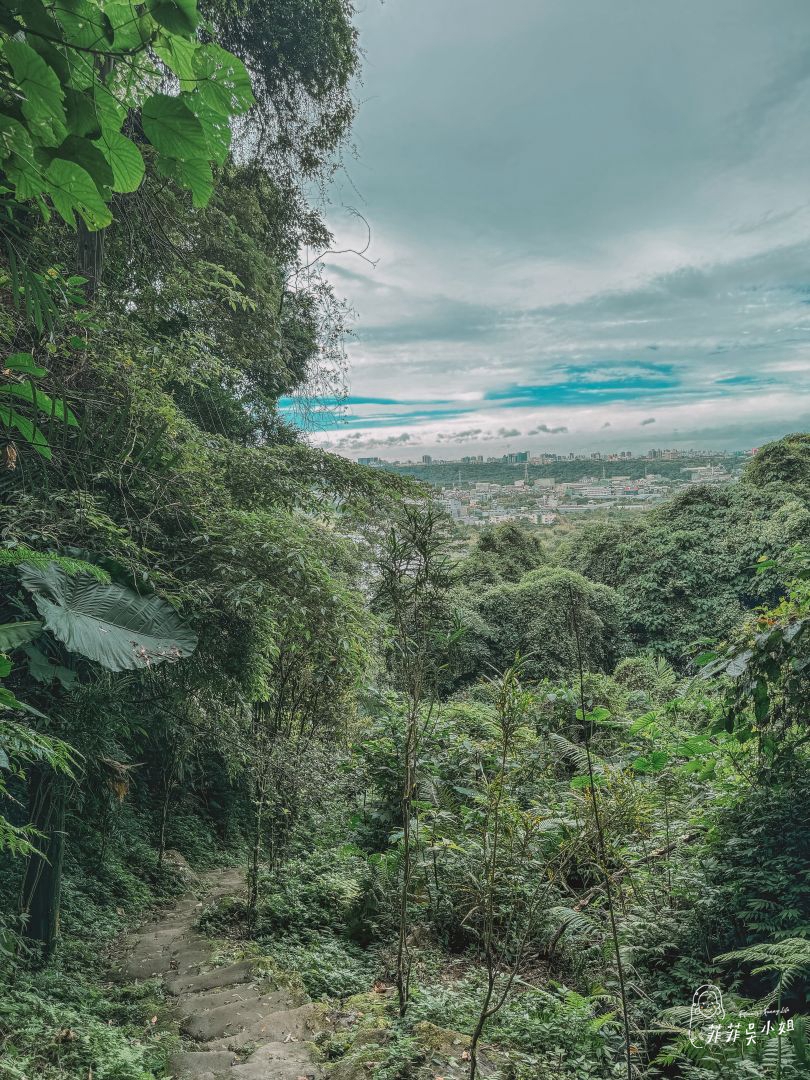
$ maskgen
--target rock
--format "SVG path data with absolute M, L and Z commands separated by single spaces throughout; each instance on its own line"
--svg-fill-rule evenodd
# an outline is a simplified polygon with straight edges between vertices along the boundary
M 171 1055 L 169 1059 L 169 1069 L 172 1075 L 179 1080 L 204 1080 L 208 1077 L 231 1073 L 231 1066 L 235 1064 L 238 1059 L 234 1053 L 227 1051 L 204 1052 L 195 1051 L 191 1052 L 178 1052 Z
M 242 1064 L 234 1067 L 229 1073 L 229 1078 L 236 1080 L 292 1080 L 320 1080 L 323 1074 L 321 1069 L 314 1064 L 306 1044 L 291 1042 L 270 1042 L 260 1047 Z
M 180 878 L 187 883 L 189 887 L 196 886 L 199 882 L 199 877 L 181 853 L 173 849 L 167 849 L 163 855 L 163 865 L 169 867 Z
M 278 1043 L 304 1042 L 312 1039 L 314 1035 L 326 1025 L 322 1008 L 313 1004 L 305 1004 L 297 1008 L 274 1011 L 249 1024 L 236 1034 L 223 1036 L 217 1040 L 213 1040 L 207 1045 L 212 1049 L 238 1049 L 256 1043 Z
M 463 1051 L 468 1050 L 471 1040 L 469 1036 L 449 1029 L 444 1029 L 425 1020 L 414 1025 L 413 1031 L 423 1045 L 441 1055 L 449 1057 L 459 1057 Z
M 176 996 L 187 992 L 192 993 L 215 989 L 249 981 L 253 977 L 255 970 L 255 962 L 251 960 L 244 960 L 236 963 L 219 967 L 193 975 L 179 976 L 167 979 L 166 988 L 169 993 Z
M 244 874 L 240 870 L 232 868 L 225 872 L 217 874 L 206 898 L 207 902 L 212 902 L 227 896 L 243 895 L 246 886 Z
M 354 1038 L 353 1045 L 358 1048 L 371 1045 L 380 1046 L 386 1046 L 390 1041 L 390 1030 L 386 1028 L 371 1028 L 359 1030 Z
M 293 1015 L 297 1010 L 288 1010 L 291 1003 L 288 992 L 279 991 L 263 996 L 257 991 L 232 1002 L 206 1009 L 188 1010 L 187 1005 L 182 1003 L 183 1018 L 181 1022 L 181 1029 L 192 1038 L 200 1042 L 210 1042 L 239 1035 L 247 1030 L 256 1033 L 269 1040 L 277 1038 L 276 1031 L 281 1031 L 282 1018 L 289 1016 L 295 1038 L 300 1038 L 299 1030 L 306 1031 Z M 283 1030 L 281 1038 L 289 1033 Z
M 131 952 L 124 965 L 129 978 L 145 978 L 164 974 L 166 990 L 173 996 L 182 1031 L 204 1044 L 200 1049 L 172 1054 L 168 1065 L 175 1080 L 322 1080 L 323 1072 L 314 1060 L 311 1040 L 331 1028 L 325 1006 L 311 1003 L 305 993 L 292 985 L 268 991 L 257 960 L 246 960 L 211 968 L 216 946 L 195 929 L 202 903 L 188 897 L 137 935 Z M 237 870 L 204 876 L 209 900 L 229 896 L 244 888 L 244 876 Z M 184 858 L 170 851 L 166 861 L 183 871 Z M 233 1051 L 239 1047 L 254 1051 L 242 1063 Z

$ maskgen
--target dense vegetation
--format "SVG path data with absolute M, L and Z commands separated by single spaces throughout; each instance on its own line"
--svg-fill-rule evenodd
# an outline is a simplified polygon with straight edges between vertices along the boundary
M 792 435 L 760 451 L 739 483 L 721 491 L 697 487 L 630 524 L 594 523 L 550 551 L 536 535 L 507 525 L 460 545 L 422 487 L 312 449 L 278 403 L 336 393 L 343 377 L 343 305 L 301 251 L 329 245 L 327 229 L 304 195 L 335 163 L 349 131 L 358 55 L 350 5 L 342 0 L 264 5 L 245 0 L 122 2 L 18 0 L 0 12 L 0 164 L 4 350 L 0 413 L 0 1077 L 138 1080 L 164 1076 L 178 1032 L 159 983 L 113 984 L 107 979 L 117 936 L 156 904 L 188 888 L 184 867 L 244 866 L 247 890 L 204 911 L 203 930 L 294 974 L 337 1018 L 319 1050 L 336 1077 L 552 1077 L 799 1078 L 810 1074 L 805 1012 L 809 953 L 807 675 L 810 659 L 810 435 Z M 688 1037 L 693 993 L 708 982 L 724 989 L 727 1020 L 752 1012 L 758 1037 L 709 1039 Z M 788 1010 L 762 1034 L 765 1007 Z

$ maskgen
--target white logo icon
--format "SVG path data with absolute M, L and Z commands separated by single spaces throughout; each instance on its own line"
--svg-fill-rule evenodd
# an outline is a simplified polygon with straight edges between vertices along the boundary
M 707 1022 L 718 1023 L 725 1018 L 722 991 L 715 984 L 707 983 L 697 988 L 693 996 L 690 1015 L 690 1041 L 696 1046 L 701 1036 L 701 1027 Z

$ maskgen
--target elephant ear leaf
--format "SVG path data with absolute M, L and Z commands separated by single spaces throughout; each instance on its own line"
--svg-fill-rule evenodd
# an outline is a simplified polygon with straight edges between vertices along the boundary
M 68 575 L 54 563 L 42 568 L 24 563 L 20 568 L 20 581 L 31 594 L 44 625 L 67 649 L 99 664 L 113 672 L 143 668 L 167 661 L 177 660 L 190 656 L 196 648 L 197 638 L 169 603 L 156 595 L 142 596 L 119 585 L 102 583 L 86 572 Z

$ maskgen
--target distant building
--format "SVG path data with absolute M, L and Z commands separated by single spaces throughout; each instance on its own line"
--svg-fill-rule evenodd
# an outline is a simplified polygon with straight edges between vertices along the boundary
M 431 465 L 433 460 L 430 454 L 423 455 L 421 460 L 423 465 Z
M 381 459 L 377 456 L 373 456 L 371 457 L 361 457 L 357 459 L 357 463 L 363 465 L 371 466 L 372 465 L 381 465 L 382 463 Z

